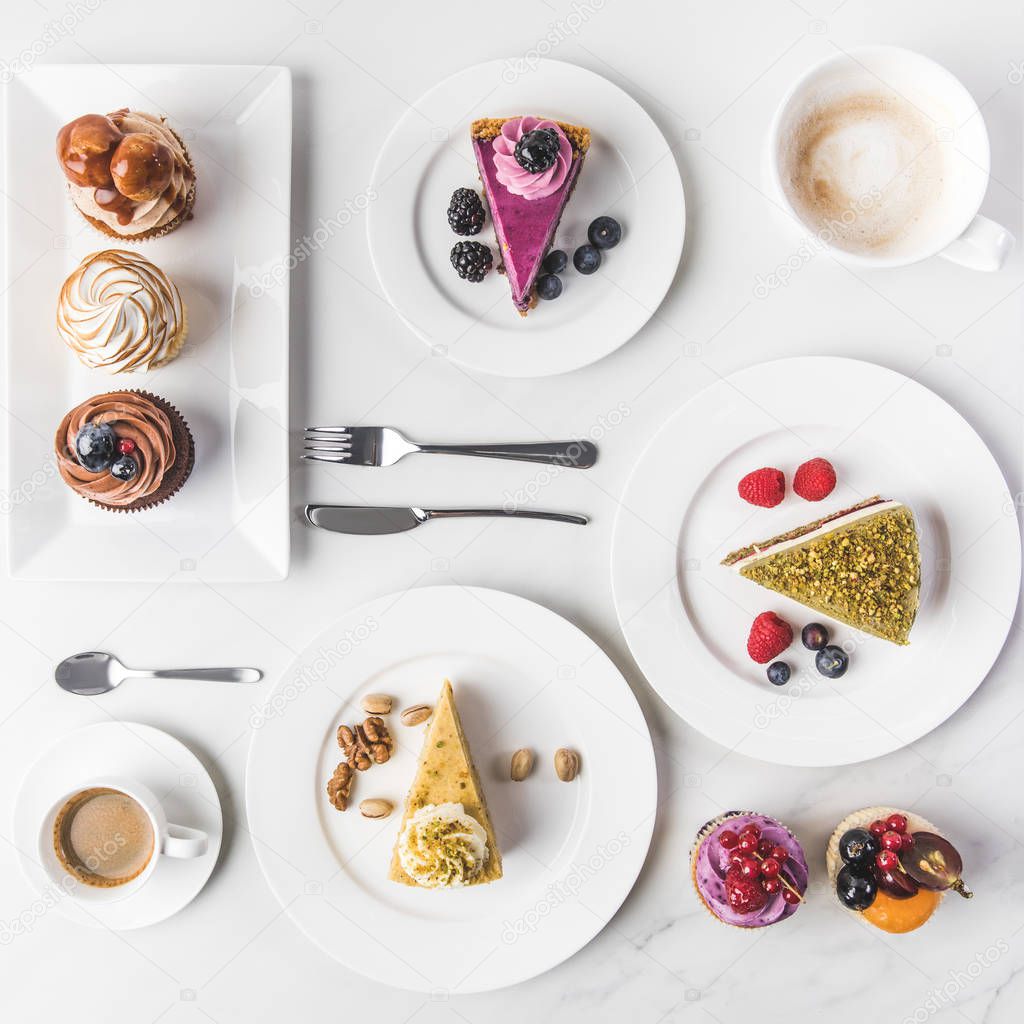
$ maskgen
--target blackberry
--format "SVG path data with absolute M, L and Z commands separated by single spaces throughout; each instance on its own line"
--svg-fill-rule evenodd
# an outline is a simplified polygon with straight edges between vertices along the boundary
M 459 188 L 452 195 L 447 213 L 449 223 L 453 231 L 457 234 L 465 236 L 476 235 L 481 231 L 485 218 L 484 208 L 478 195 L 474 190 L 467 188 Z
M 554 165 L 559 154 L 560 144 L 558 133 L 552 128 L 541 128 L 525 133 L 515 145 L 514 156 L 518 164 L 530 173 L 536 174 L 545 171 Z
M 460 278 L 476 283 L 482 281 L 492 265 L 493 259 L 491 251 L 488 246 L 478 242 L 465 241 L 454 244 L 449 258 Z

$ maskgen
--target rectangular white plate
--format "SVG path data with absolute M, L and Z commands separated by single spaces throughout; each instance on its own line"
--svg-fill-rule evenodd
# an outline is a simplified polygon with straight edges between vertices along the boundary
M 286 577 L 289 563 L 288 406 L 288 260 L 290 248 L 291 75 L 284 67 L 99 65 L 39 65 L 6 86 L 5 137 L 6 310 L 8 390 L 8 485 L 0 512 L 6 513 L 10 570 L 15 578 L 49 580 L 274 580 Z M 193 219 L 163 238 L 141 242 L 138 250 L 175 280 L 188 311 L 189 336 L 176 361 L 154 372 L 114 375 L 82 366 L 56 333 L 55 312 L 61 284 L 86 254 L 105 248 L 132 248 L 99 234 L 71 207 L 53 145 L 60 125 L 85 113 L 106 113 L 125 106 L 164 116 L 185 141 L 197 170 L 197 195 Z M 52 440 L 64 412 L 94 394 L 135 387 L 160 395 L 182 412 L 196 440 L 196 465 L 180 493 L 154 509 L 125 515 L 96 508 L 66 488 L 57 473 Z M 252 289 L 255 279 L 271 286 Z

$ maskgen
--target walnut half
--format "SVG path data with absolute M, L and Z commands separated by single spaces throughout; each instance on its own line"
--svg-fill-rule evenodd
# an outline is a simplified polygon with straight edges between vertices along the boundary
M 338 728 L 337 740 L 350 766 L 360 771 L 366 771 L 373 763 L 382 764 L 389 760 L 393 749 L 393 740 L 382 718 L 370 715 L 362 724 L 351 727 L 343 725 Z
M 328 781 L 326 789 L 330 801 L 337 810 L 344 812 L 347 808 L 354 777 L 354 773 L 350 764 L 342 761 L 336 768 L 332 776 Z

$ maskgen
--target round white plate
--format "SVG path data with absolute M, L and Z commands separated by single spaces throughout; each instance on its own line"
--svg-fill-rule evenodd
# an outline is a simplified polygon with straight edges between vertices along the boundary
M 648 728 L 629 686 L 602 651 L 577 628 L 544 607 L 496 590 L 449 586 L 416 589 L 376 600 L 355 610 L 309 645 L 252 719 L 254 734 L 247 767 L 246 804 L 255 849 L 272 890 L 298 926 L 329 955 L 360 974 L 397 987 L 435 993 L 486 991 L 526 980 L 564 961 L 592 938 L 619 908 L 643 866 L 654 824 L 657 794 L 655 763 Z M 409 704 L 435 702 L 445 676 L 450 677 L 501 847 L 505 877 L 488 885 L 453 891 L 416 890 L 388 881 L 387 874 L 407 790 L 413 776 L 425 729 L 402 727 L 397 713 Z M 388 692 L 396 702 L 388 723 L 397 746 L 390 762 L 357 775 L 348 812 L 339 813 L 327 801 L 324 785 L 342 756 L 335 739 L 339 724 L 362 721 L 359 699 L 368 692 Z M 571 785 L 556 780 L 552 754 L 562 745 L 579 751 L 582 771 Z M 536 753 L 536 768 L 525 783 L 509 781 L 510 754 L 524 745 Z M 396 811 L 384 821 L 361 818 L 357 803 L 370 796 L 392 800 Z
M 783 764 L 821 766 L 859 762 L 903 747 L 942 723 L 964 703 L 988 672 L 1008 635 L 1020 588 L 1020 535 L 1006 483 L 992 455 L 964 419 L 931 391 L 899 374 L 872 364 L 837 358 L 797 358 L 754 366 L 710 387 L 674 414 L 646 449 L 626 487 L 615 529 L 612 556 L 613 586 L 618 617 L 632 653 L 652 686 L 679 715 L 711 739 L 749 756 Z M 904 501 L 914 512 L 921 538 L 922 605 L 908 647 L 898 647 L 834 623 L 833 636 L 851 651 L 848 674 L 834 682 L 820 676 L 798 639 L 801 626 L 822 616 L 744 579 L 718 563 L 732 550 L 817 519 L 875 494 Z M 774 687 L 746 653 L 746 638 L 754 616 L 773 609 L 791 623 L 798 638 L 783 657 L 793 666 L 793 677 L 785 687 Z M 773 465 L 787 474 L 787 498 L 773 510 L 755 508 L 738 498 L 736 484 L 747 471 Z M 834 463 L 839 484 L 822 503 L 807 503 L 789 490 L 796 466 L 817 455 Z
M 497 60 L 465 69 L 441 82 L 409 108 L 384 145 L 374 171 L 367 209 L 368 240 L 374 266 L 386 297 L 416 335 L 438 352 L 469 368 L 507 377 L 539 377 L 570 371 L 600 359 L 633 337 L 657 309 L 673 280 L 682 251 L 686 211 L 680 176 L 668 143 L 646 112 L 625 92 L 597 74 L 569 64 L 543 59 L 525 70 L 517 60 Z M 514 308 L 505 276 L 493 271 L 479 285 L 460 280 L 449 262 L 450 249 L 460 239 L 448 225 L 446 211 L 452 192 L 460 186 L 481 190 L 468 125 L 477 118 L 513 116 L 530 112 L 589 127 L 594 138 L 574 193 L 565 210 L 553 244 L 571 255 L 560 299 L 541 303 L 523 319 Z M 585 242 L 588 223 L 601 214 L 614 215 L 623 226 L 623 239 L 592 277 L 581 276 L 571 267 L 572 250 Z M 490 218 L 476 239 L 489 245 L 499 262 Z
M 197 757 L 176 738 L 149 726 L 128 722 L 106 722 L 79 729 L 53 743 L 29 769 L 17 798 L 14 815 L 14 837 L 23 869 L 42 899 L 79 924 L 124 931 L 156 924 L 183 909 L 202 889 L 216 865 L 222 838 L 222 815 L 218 793 L 208 773 Z M 130 896 L 117 902 L 84 904 L 52 882 L 38 860 L 39 825 L 60 796 L 97 777 L 126 776 L 142 783 L 159 798 L 171 822 L 204 830 L 209 838 L 207 854 L 188 860 L 163 857 L 145 884 Z

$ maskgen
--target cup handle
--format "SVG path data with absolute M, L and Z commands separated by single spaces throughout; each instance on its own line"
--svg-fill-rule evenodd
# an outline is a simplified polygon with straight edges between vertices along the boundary
M 977 215 L 962 234 L 948 246 L 940 252 L 941 256 L 953 262 L 973 269 L 990 272 L 1000 269 L 1014 245 L 1014 237 L 1008 230 L 997 223 L 981 215 Z
M 174 824 L 168 822 L 161 846 L 161 853 L 172 858 L 185 859 L 199 857 L 206 853 L 208 845 L 208 838 L 206 833 L 200 830 Z

